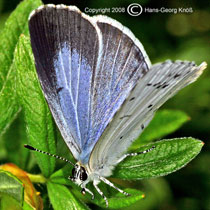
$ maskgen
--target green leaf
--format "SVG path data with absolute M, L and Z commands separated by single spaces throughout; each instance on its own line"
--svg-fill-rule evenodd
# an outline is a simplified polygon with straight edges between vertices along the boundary
M 128 189 L 122 189 L 125 191 L 129 193 L 130 195 L 131 196 L 126 196 L 123 194 L 115 190 L 115 193 L 113 193 L 114 189 L 110 190 L 112 191 L 111 196 L 109 192 L 109 198 L 107 195 L 108 201 L 108 207 L 112 209 L 117 209 L 127 207 L 135 203 L 139 200 L 140 200 L 145 197 L 144 193 L 138 190 L 134 189 L 126 188 Z M 91 202 L 93 202 L 98 205 L 102 207 L 106 207 L 106 205 L 104 199 L 96 192 L 95 191 L 96 198 Z M 104 193 L 106 195 L 104 191 L 105 191 L 103 187 L 100 187 L 101 189 Z M 102 186 L 105 185 L 104 183 Z M 108 187 L 110 188 L 109 185 Z
M 24 190 L 22 182 L 18 180 L 15 176 L 8 172 L 1 170 L 0 171 L 0 193 L 6 194 L 12 197 L 20 203 L 24 202 L 23 201 L 23 194 Z
M 23 210 L 22 205 L 22 204 L 17 201 L 17 200 L 10 196 L 6 194 L 2 193 L 0 193 L 0 209 L 3 210 Z
M 53 173 L 50 177 L 50 181 L 54 183 L 61 184 L 70 185 L 68 186 L 73 186 L 75 185 L 71 182 L 73 181 L 71 181 L 67 178 L 72 175 L 72 168 L 73 168 L 70 164 L 66 164 L 66 166 L 65 166 L 61 169 Z
M 38 0 L 27 0 L 22 2 L 10 16 L 6 22 L 4 28 L 0 34 L 0 117 L 1 115 L 0 122 L 0 132 L 3 133 L 5 129 L 9 127 L 10 123 L 13 121 L 17 114 L 20 109 L 20 107 L 16 100 L 15 76 L 16 72 L 15 71 L 15 67 L 13 64 L 14 53 L 15 47 L 18 41 L 20 34 L 24 32 L 28 26 L 27 20 L 29 15 L 31 11 L 42 3 Z
M 54 209 L 55 210 L 73 210 L 77 209 L 78 210 L 85 210 L 89 209 L 86 205 L 77 199 L 75 199 L 74 195 L 66 188 L 68 187 L 62 186 L 62 185 L 49 182 L 48 181 L 47 186 L 48 192 L 51 203 Z
M 28 24 L 28 17 L 31 11 L 41 5 L 41 1 L 37 0 L 26 0 L 21 3 L 18 6 L 15 10 L 9 17 L 5 24 L 5 26 L 0 35 L 0 74 L 1 72 L 0 79 L 0 88 L 2 89 L 3 84 L 5 83 L 5 79 L 7 78 L 8 70 L 9 70 L 13 60 L 15 47 L 18 41 L 20 34 L 24 32 L 25 29 Z
M 0 141 L 3 141 L 4 145 L 2 145 L 6 148 L 7 154 L 7 162 L 12 162 L 12 163 L 17 165 L 23 169 L 26 168 L 27 162 L 29 159 L 30 151 L 25 149 L 22 148 L 24 148 L 23 145 L 27 143 L 26 128 L 25 126 L 23 112 L 20 112 L 18 116 L 11 124 L 9 128 L 5 134 L 0 138 Z M 15 140 L 14 142 L 14 138 L 15 136 Z M 12 144 L 10 143 L 13 142 Z
M 147 146 L 141 148 L 136 152 L 139 152 L 152 147 L 152 146 L 156 146 L 153 150 L 147 153 L 132 157 L 127 158 L 121 163 L 115 169 L 113 177 L 127 179 L 141 179 L 155 177 L 163 176 L 176 171 L 183 167 L 194 158 L 198 155 L 201 149 L 204 144 L 202 141 L 194 139 L 189 137 L 190 138 L 185 138 L 165 140 L 153 143 Z
M 30 144 L 37 148 L 41 150 L 47 151 L 53 154 L 56 154 L 55 131 L 55 127 L 53 119 L 50 111 L 45 100 L 41 90 L 39 82 L 37 77 L 33 59 L 33 55 L 31 50 L 29 38 L 27 38 L 22 34 L 18 43 L 15 54 L 15 61 L 17 72 L 17 88 L 19 99 L 24 111 L 27 128 L 27 133 Z M 49 156 L 38 153 L 34 153 L 41 170 L 43 174 L 47 177 L 53 172 L 55 165 L 55 159 Z
M 4 133 L 16 117 L 19 111 L 20 111 L 20 107 L 16 100 L 16 92 L 14 87 L 15 79 L 15 70 L 14 65 L 11 65 L 11 66 L 7 75 L 7 77 L 4 82 L 3 86 L 1 87 L 0 94 L 0 135 L 4 134 Z M 0 73 L 0 78 L 1 76 L 1 72 Z M 0 63 L 1 65 L 1 61 Z
M 132 146 L 132 149 L 136 149 L 139 148 L 140 145 L 146 145 L 144 144 L 153 140 L 161 138 L 175 131 L 180 128 L 183 124 L 189 120 L 189 116 L 185 113 L 181 111 L 177 110 L 159 110 L 155 115 L 155 116 L 149 125 L 145 129 L 138 139 L 136 140 Z

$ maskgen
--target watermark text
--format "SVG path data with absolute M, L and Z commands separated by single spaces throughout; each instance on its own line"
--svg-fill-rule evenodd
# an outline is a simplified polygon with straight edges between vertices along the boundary
M 137 3 L 133 3 L 125 7 L 114 7 L 108 8 L 110 7 L 100 8 L 94 8 L 86 7 L 84 10 L 85 13 L 90 13 L 94 15 L 100 14 L 113 13 L 127 13 L 132 16 L 138 16 L 142 14 L 143 13 L 170 13 L 174 14 L 183 13 L 193 13 L 193 8 L 191 7 L 182 7 L 176 8 L 162 7 L 158 8 L 144 7 Z

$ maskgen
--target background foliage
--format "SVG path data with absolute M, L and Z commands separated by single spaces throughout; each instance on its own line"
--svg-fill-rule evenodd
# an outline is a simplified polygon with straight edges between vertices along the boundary
M 168 138 L 191 136 L 198 139 L 202 139 L 206 144 L 198 157 L 182 170 L 178 171 L 163 178 L 157 178 L 134 182 L 123 182 L 119 180 L 114 180 L 126 187 L 133 187 L 142 191 L 146 194 L 146 198 L 125 209 L 159 209 L 184 209 L 190 209 L 194 210 L 205 209 L 210 210 L 210 157 L 209 148 L 210 124 L 209 120 L 210 116 L 210 74 L 208 68 L 198 81 L 184 89 L 166 103 L 162 108 L 164 111 L 159 113 L 159 119 L 157 122 L 163 122 L 162 126 L 153 119 L 153 128 L 157 128 L 157 135 L 152 136 L 155 132 L 149 131 L 141 136 L 142 141 L 146 142 L 154 139 L 158 139 L 167 135 Z M 203 61 L 210 63 L 209 33 L 210 29 L 210 8 L 207 1 L 176 1 L 170 0 L 166 2 L 160 2 L 149 0 L 143 0 L 141 1 L 134 1 L 140 3 L 143 7 L 154 8 L 171 8 L 192 7 L 194 13 L 180 13 L 176 14 L 170 13 L 143 13 L 137 17 L 133 17 L 126 13 L 106 13 L 106 15 L 113 17 L 132 30 L 135 35 L 139 38 L 153 63 L 159 62 L 167 59 L 194 60 L 198 65 Z M 0 149 L 0 157 L 1 163 L 6 163 L 10 162 L 14 163 L 24 170 L 36 174 L 40 172 L 35 160 L 28 151 L 23 149 L 23 144 L 27 142 L 27 138 L 39 148 L 55 153 L 55 140 L 45 147 L 41 148 L 36 136 L 32 136 L 33 132 L 39 132 L 39 124 L 44 122 L 48 124 L 45 133 L 41 133 L 42 136 L 48 136 L 49 139 L 57 138 L 57 154 L 68 157 L 68 151 L 63 149 L 65 147 L 61 139 L 59 132 L 55 129 L 48 109 L 40 103 L 43 99 L 41 92 L 34 91 L 33 95 L 27 87 L 34 87 L 39 86 L 36 80 L 31 80 L 35 75 L 27 75 L 27 70 L 24 66 L 30 65 L 30 60 L 23 62 L 16 60 L 16 66 L 18 62 L 25 71 L 19 73 L 17 79 L 26 82 L 24 90 L 20 90 L 21 87 L 17 87 L 17 93 L 13 92 L 9 89 L 4 88 L 4 96 L 9 98 L 14 104 L 15 109 L 10 109 L 9 103 L 1 104 L 0 114 L 7 110 L 8 115 L 12 124 L 5 124 L 2 118 L 0 125 L 1 130 Z M 86 7 L 93 8 L 100 8 L 125 7 L 134 2 L 130 0 L 113 1 L 97 0 L 98 1 L 91 0 L 89 1 L 71 1 L 70 4 L 78 6 L 83 12 Z M 74 196 L 66 187 L 51 183 L 47 187 L 50 193 L 49 195 L 53 207 L 61 205 L 54 200 L 53 194 L 61 194 L 66 200 L 66 205 L 72 205 L 68 198 L 74 199 Z M 0 0 L 0 33 L 3 28 L 5 20 L 20 1 L 18 0 Z M 55 160 L 34 154 L 39 160 L 44 162 L 40 168 L 47 178 L 54 169 L 60 169 L 64 163 L 58 162 L 55 166 Z M 21 32 L 27 35 L 27 26 L 23 24 L 19 21 L 18 16 L 14 16 L 17 18 L 17 28 L 13 28 L 18 39 Z M 36 186 L 38 190 L 42 192 L 45 209 L 52 207 L 48 205 L 48 198 L 42 186 Z M 173 119 L 173 123 L 165 122 L 170 132 L 164 132 L 164 122 L 161 118 L 166 119 L 163 114 L 170 115 Z M 31 107 L 36 110 L 37 117 L 31 121 L 30 114 Z M 172 109 L 181 110 L 187 114 L 172 111 L 167 114 L 165 109 Z M 69 4 L 69 1 L 45 1 L 45 3 L 62 3 Z M 22 38 L 22 42 L 18 42 L 23 47 L 28 45 L 27 39 Z M 62 178 L 58 180 L 59 176 L 54 175 L 54 179 L 58 182 L 66 182 Z M 19 92 L 25 91 L 25 95 L 32 97 L 22 98 Z M 86 208 L 82 201 L 77 207 L 82 209 Z M 16 105 L 16 93 L 19 97 L 19 103 Z M 25 112 L 20 111 L 21 103 L 24 107 Z M 8 66 L 12 59 L 12 55 L 8 58 Z M 189 121 L 178 130 L 177 130 L 185 121 Z M 16 184 L 18 190 L 21 187 L 18 181 Z M 57 172 L 65 175 L 65 170 Z M 93 209 L 101 209 L 92 204 Z M 12 87 L 4 82 L 5 87 Z M 14 66 L 10 65 L 11 73 Z M 13 122 L 13 116 L 18 116 Z M 1 48 L 0 55 L 3 53 L 3 48 Z M 5 44 L 8 40 L 4 36 Z M 26 46 L 25 53 L 29 53 Z M 16 77 L 12 74 L 9 74 L 10 77 Z M 26 18 L 28 14 L 23 12 Z M 15 50 L 15 42 L 12 49 Z M 12 50 L 4 49 L 4 52 Z M 29 126 L 35 123 L 35 127 Z M 33 127 L 36 131 L 30 130 Z M 26 128 L 29 133 L 26 135 Z M 174 134 L 169 134 L 174 130 Z M 143 172 L 147 171 L 146 167 Z M 32 5 L 36 8 L 36 4 Z M 53 191 L 56 187 L 57 191 Z

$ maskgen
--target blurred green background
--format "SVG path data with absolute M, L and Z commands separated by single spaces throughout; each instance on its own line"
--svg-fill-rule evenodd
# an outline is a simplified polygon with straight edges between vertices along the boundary
M 70 5 L 76 5 L 83 11 L 87 8 L 126 8 L 132 3 L 139 3 L 143 8 L 143 14 L 135 17 L 130 15 L 126 12 L 108 13 L 103 14 L 116 19 L 129 28 L 141 42 L 150 58 L 152 63 L 160 62 L 167 59 L 178 60 L 187 60 L 194 61 L 198 64 L 205 60 L 210 65 L 210 8 L 209 1 L 198 1 L 194 0 L 182 1 L 177 1 L 171 0 L 167 1 L 143 0 L 123 0 L 119 1 L 115 0 L 108 0 L 72 1 L 68 0 L 64 1 L 49 1 L 45 0 L 44 3 L 62 3 Z M 181 91 L 174 97 L 167 102 L 162 108 L 179 109 L 185 111 L 192 119 L 175 133 L 166 138 L 191 136 L 203 140 L 205 145 L 202 151 L 195 160 L 194 160 L 183 169 L 166 177 L 141 181 L 137 187 L 146 193 L 145 199 L 126 209 L 133 209 L 154 210 L 158 209 L 169 210 L 210 210 L 210 154 L 209 149 L 210 143 L 209 139 L 210 133 L 210 73 L 208 67 L 198 81 Z M 16 145 L 5 145 L 4 139 L 13 137 L 11 130 L 22 138 L 26 138 L 25 133 L 25 129 L 21 122 L 22 119 L 21 114 L 12 125 L 9 131 L 2 136 L 0 140 L 0 155 L 1 163 L 8 162 L 20 163 L 22 157 L 15 157 L 6 151 L 7 147 L 11 151 L 15 149 Z M 20 1 L 18 0 L 0 0 L 0 32 L 4 24 L 5 20 Z M 144 8 L 192 8 L 192 13 L 145 13 Z M 26 163 L 21 163 L 22 168 L 27 170 Z M 88 13 L 90 16 L 95 15 L 92 13 Z M 94 206 L 93 209 L 101 209 Z

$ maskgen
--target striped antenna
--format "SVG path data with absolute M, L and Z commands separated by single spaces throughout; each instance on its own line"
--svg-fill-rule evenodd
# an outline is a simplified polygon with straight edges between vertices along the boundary
M 153 150 L 154 148 L 155 150 L 155 146 L 152 146 L 152 147 L 146 150 L 139 152 L 137 152 L 138 156 L 140 154 L 144 154 L 149 152 Z
M 43 154 L 47 154 L 46 155 L 54 157 L 54 158 L 62 160 L 69 163 L 74 166 L 76 165 L 71 162 L 71 161 L 59 156 L 46 152 L 35 148 L 29 145 L 25 144 L 24 147 L 30 150 L 39 152 Z

